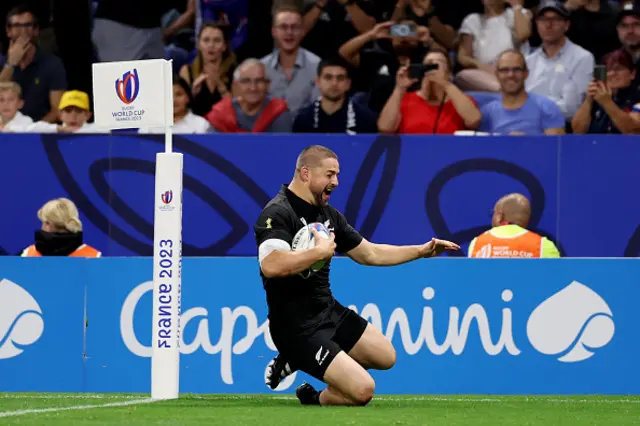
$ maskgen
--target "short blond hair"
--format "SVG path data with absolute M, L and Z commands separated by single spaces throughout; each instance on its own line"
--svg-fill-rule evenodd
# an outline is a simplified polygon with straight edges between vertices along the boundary
M 0 91 L 13 90 L 17 95 L 20 99 L 22 96 L 22 91 L 20 85 L 17 83 L 12 81 L 10 82 L 0 82 Z
M 82 222 L 80 221 L 78 209 L 72 201 L 66 198 L 59 198 L 46 202 L 38 211 L 37 216 L 42 222 L 47 221 L 51 223 L 56 229 L 65 230 L 72 233 L 78 233 L 82 231 Z

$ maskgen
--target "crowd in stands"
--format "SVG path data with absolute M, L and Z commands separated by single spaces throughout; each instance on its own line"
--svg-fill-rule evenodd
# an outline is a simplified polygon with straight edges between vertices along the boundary
M 579 133 L 640 134 L 640 2 L 599 0 L 138 0 L 95 0 L 89 13 L 92 62 L 163 58 L 174 61 L 174 133 L 279 133 L 498 134 L 521 135 Z M 92 124 L 91 90 L 78 74 L 73 54 L 61 58 L 56 54 L 65 50 L 50 39 L 55 20 L 42 7 L 43 1 L 12 5 L 6 14 L 5 41 L 0 57 L 0 130 L 4 132 L 102 132 Z M 161 133 L 164 129 L 134 129 L 142 133 Z M 58 44 L 70 39 L 59 36 Z

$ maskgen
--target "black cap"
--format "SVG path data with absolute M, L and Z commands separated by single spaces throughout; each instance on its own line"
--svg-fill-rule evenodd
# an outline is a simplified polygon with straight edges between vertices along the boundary
M 617 24 L 619 24 L 622 19 L 626 16 L 635 16 L 640 18 L 640 4 L 635 4 L 631 1 L 625 1 L 621 6 L 621 8 L 617 16 Z
M 542 15 L 545 11 L 551 10 L 555 12 L 564 18 L 569 20 L 570 15 L 569 11 L 565 8 L 563 4 L 557 1 L 553 0 L 543 0 L 540 5 L 538 9 L 537 16 Z

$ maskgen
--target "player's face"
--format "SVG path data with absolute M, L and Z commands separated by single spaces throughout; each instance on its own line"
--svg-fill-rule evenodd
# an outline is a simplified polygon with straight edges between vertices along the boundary
M 337 160 L 332 158 L 328 158 L 323 160 L 319 166 L 310 170 L 309 179 L 309 188 L 314 197 L 317 205 L 327 205 L 329 201 L 332 192 L 338 185 L 339 164 Z

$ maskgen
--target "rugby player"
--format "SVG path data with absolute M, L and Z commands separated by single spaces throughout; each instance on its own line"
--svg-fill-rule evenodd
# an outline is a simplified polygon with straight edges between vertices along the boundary
M 315 145 L 302 150 L 297 160 L 294 176 L 289 185 L 283 185 L 278 195 L 268 203 L 254 225 L 261 275 L 268 305 L 270 333 L 280 354 L 270 363 L 267 384 L 274 390 L 284 377 L 299 369 L 329 385 L 319 392 L 306 382 L 295 390 L 300 403 L 307 405 L 365 405 L 373 398 L 375 383 L 367 369 L 387 370 L 395 364 L 396 354 L 391 342 L 378 330 L 353 311 L 340 304 L 332 295 L 329 281 L 330 261 L 335 252 L 345 254 L 361 265 L 392 266 L 423 258 L 433 257 L 447 250 L 459 250 L 459 246 L 449 241 L 433 239 L 422 245 L 396 246 L 371 243 L 362 237 L 329 202 L 332 193 L 338 185 L 339 165 L 337 155 L 326 147 Z M 323 238 L 312 228 L 316 245 L 310 250 L 293 252 L 291 246 L 293 238 L 302 227 L 315 222 L 323 223 L 330 232 L 330 238 Z M 310 266 L 321 260 L 327 261 L 320 271 L 309 274 Z

